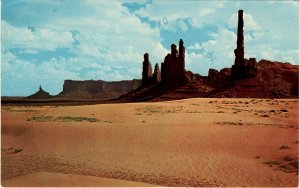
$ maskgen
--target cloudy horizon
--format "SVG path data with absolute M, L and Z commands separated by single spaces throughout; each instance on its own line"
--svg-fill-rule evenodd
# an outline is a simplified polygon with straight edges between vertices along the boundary
M 111 81 L 140 79 L 142 70 L 143 54 L 148 52 L 152 66 L 163 61 L 169 51 L 172 43 L 178 44 L 179 38 L 183 39 L 186 50 L 186 69 L 202 75 L 207 75 L 209 68 L 220 69 L 231 66 L 234 62 L 234 55 L 233 51 L 236 47 L 237 13 L 239 9 L 244 9 L 245 51 L 245 58 L 254 57 L 258 60 L 263 59 L 299 64 L 299 20 L 299 1 L 165 1 L 139 0 L 111 1 L 87 0 L 2 0 L 1 37 L 2 48 L 1 53 L 1 96 L 27 96 L 37 91 L 40 85 L 50 94 L 55 95 L 62 91 L 63 83 L 66 79 L 81 80 L 100 80 Z

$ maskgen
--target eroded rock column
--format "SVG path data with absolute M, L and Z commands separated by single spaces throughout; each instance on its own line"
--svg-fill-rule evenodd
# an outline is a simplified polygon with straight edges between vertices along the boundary
M 152 69 L 151 62 L 149 60 L 149 55 L 150 54 L 146 53 L 144 55 L 143 67 L 142 76 L 142 85 L 144 85 L 148 83 L 150 78 L 152 77 Z

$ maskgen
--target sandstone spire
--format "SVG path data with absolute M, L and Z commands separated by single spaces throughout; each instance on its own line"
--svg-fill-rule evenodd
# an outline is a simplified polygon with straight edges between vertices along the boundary
M 151 78 L 152 76 L 152 69 L 151 62 L 149 60 L 149 55 L 150 54 L 146 53 L 144 55 L 143 67 L 142 76 L 142 85 L 144 85 L 148 83 L 150 77 Z
M 238 66 L 244 66 L 244 33 L 243 26 L 244 28 L 243 15 L 243 10 L 239 10 L 238 13 L 238 21 L 237 38 L 237 48 L 235 50 L 235 57 L 236 55 L 235 61 L 235 65 Z
M 255 77 L 257 73 L 256 59 L 255 58 L 245 59 L 244 56 L 244 32 L 243 28 L 244 24 L 243 17 L 243 10 L 239 10 L 238 13 L 238 19 L 237 38 L 237 47 L 234 51 L 235 55 L 235 62 L 233 66 L 232 65 L 231 73 L 232 77 L 236 80 L 248 78 Z

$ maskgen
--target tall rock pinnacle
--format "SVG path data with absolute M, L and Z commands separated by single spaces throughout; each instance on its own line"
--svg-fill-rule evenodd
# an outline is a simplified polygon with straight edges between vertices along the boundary
M 239 10 L 238 13 L 238 19 L 237 38 L 237 47 L 234 51 L 235 55 L 235 61 L 233 67 L 232 65 L 231 73 L 232 77 L 236 80 L 254 77 L 257 75 L 257 71 L 256 60 L 255 58 L 245 59 L 244 56 L 244 33 L 243 26 L 244 28 L 243 14 L 243 10 Z
M 149 78 L 153 77 L 152 76 L 152 69 L 151 62 L 149 60 L 149 55 L 150 54 L 146 53 L 144 55 L 143 67 L 142 74 L 142 85 L 144 85 L 148 83 L 149 82 Z
M 243 10 L 239 10 L 238 13 L 238 21 L 237 38 L 237 47 L 235 51 L 235 57 L 236 55 L 235 64 L 237 66 L 244 66 L 244 33 L 243 26 L 244 28 L 243 14 Z

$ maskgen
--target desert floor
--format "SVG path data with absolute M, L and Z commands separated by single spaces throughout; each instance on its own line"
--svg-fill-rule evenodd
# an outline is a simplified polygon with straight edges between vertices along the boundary
M 283 100 L 273 99 L 187 99 L 177 101 L 150 103 L 107 104 L 78 106 L 2 106 L 1 147 L 1 186 L 156 186 L 298 186 L 298 99 Z

